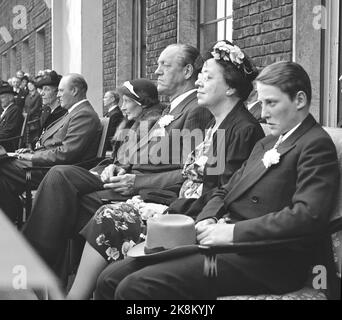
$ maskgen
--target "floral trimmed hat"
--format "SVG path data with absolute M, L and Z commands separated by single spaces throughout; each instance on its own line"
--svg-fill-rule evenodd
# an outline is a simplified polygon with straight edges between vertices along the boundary
M 227 40 L 223 40 L 217 42 L 209 51 L 209 56 L 207 53 L 207 59 L 212 58 L 218 61 L 226 62 L 231 63 L 241 72 L 248 78 L 252 81 L 256 78 L 259 73 L 258 69 L 250 58 L 236 45 Z

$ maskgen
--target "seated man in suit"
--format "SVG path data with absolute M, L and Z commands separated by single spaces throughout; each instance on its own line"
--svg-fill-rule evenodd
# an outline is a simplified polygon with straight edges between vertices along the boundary
M 310 78 L 299 64 L 288 62 L 281 62 L 269 66 L 263 70 L 257 79 L 257 88 L 262 107 L 262 114 L 269 126 L 271 135 L 257 143 L 249 159 L 224 187 L 218 191 L 197 216 L 197 240 L 201 245 L 216 246 L 238 243 L 292 238 L 317 235 L 326 230 L 338 189 L 339 173 L 336 150 L 331 139 L 309 112 L 312 94 Z M 241 254 L 221 254 L 217 256 L 218 278 L 214 281 L 203 275 L 204 258 L 198 253 L 175 257 L 153 264 L 130 258 L 110 265 L 99 277 L 96 293 L 96 299 L 126 299 L 130 300 L 165 299 L 175 300 L 194 299 L 214 299 L 218 296 L 226 296 L 246 294 L 281 294 L 298 290 L 305 284 L 310 266 L 314 260 L 317 243 L 313 240 L 294 244 L 271 252 L 257 252 Z
M 19 141 L 13 141 L 1 142 L 3 140 L 20 136 L 24 118 L 23 119 L 22 110 L 19 106 L 15 104 L 14 92 L 12 87 L 6 82 L 0 81 L 0 106 L 2 107 L 2 111 L 0 116 L 0 144 L 9 152 L 14 151 L 17 147 Z
M 25 101 L 27 94 L 22 88 L 21 90 L 21 79 L 14 77 L 12 80 L 13 87 L 15 99 L 15 103 L 21 108 L 22 112 L 23 112 L 25 104 Z
M 68 237 L 75 235 L 81 230 L 102 204 L 102 199 L 126 200 L 144 188 L 172 188 L 179 192 L 183 179 L 182 175 L 176 174 L 177 179 L 158 179 L 158 172 L 170 172 L 170 176 L 182 168 L 182 164 L 173 162 L 172 157 L 179 159 L 188 155 L 188 150 L 183 156 L 181 148 L 172 149 L 172 136 L 178 137 L 180 130 L 187 129 L 189 133 L 196 129 L 200 132 L 203 140 L 203 131 L 212 118 L 211 114 L 206 108 L 198 106 L 195 82 L 204 62 L 196 48 L 186 45 L 179 45 L 168 46 L 161 54 L 156 72 L 158 76 L 158 93 L 171 97 L 171 106 L 165 110 L 162 119 L 166 116 L 173 121 L 161 125 L 160 119 L 151 130 L 152 134 L 142 138 L 139 144 L 140 149 L 135 150 L 138 159 L 145 159 L 150 160 L 150 150 L 156 145 L 164 145 L 171 149 L 169 153 L 170 158 L 166 163 L 154 164 L 149 161 L 145 163 L 133 163 L 127 173 L 116 177 L 117 167 L 111 166 L 101 177 L 93 175 L 88 171 L 81 168 L 70 166 L 57 166 L 50 171 L 38 189 L 33 206 L 32 213 L 24 231 L 26 237 L 51 267 L 57 270 L 58 261 L 64 253 Z M 160 132 L 165 126 L 165 136 L 155 137 L 154 133 Z M 51 206 L 51 198 L 55 199 L 56 205 Z M 181 140 L 176 147 L 181 147 Z M 131 94 L 135 95 L 133 87 Z
M 50 125 L 40 138 L 35 151 L 25 150 L 20 150 L 16 159 L 11 158 L 5 159 L 0 162 L 0 206 L 7 215 L 13 219 L 17 216 L 18 212 L 21 208 L 19 196 L 25 189 L 26 177 L 24 168 L 35 166 L 51 166 L 59 164 L 72 164 L 91 159 L 96 156 L 99 140 L 102 130 L 100 121 L 98 116 L 89 102 L 86 97 L 88 87 L 86 81 L 81 75 L 75 74 L 70 74 L 63 77 L 59 85 L 59 91 L 58 96 L 62 105 L 68 112 L 62 119 Z M 39 170 L 32 173 L 32 184 L 36 189 L 44 176 L 44 171 Z
M 123 119 L 123 115 L 120 108 L 119 104 L 120 100 L 120 95 L 115 91 L 107 91 L 104 96 L 103 100 L 104 104 L 104 107 L 107 111 L 104 116 L 105 117 L 110 119 L 109 123 L 108 134 L 108 140 L 106 143 L 106 149 L 107 151 L 111 151 L 112 147 L 111 145 L 111 141 L 115 134 L 118 127 L 122 121 Z
M 40 89 L 40 93 L 42 97 L 42 102 L 43 106 L 40 121 L 41 133 L 43 133 L 50 125 L 58 120 L 62 117 L 67 113 L 66 109 L 61 107 L 60 102 L 57 96 L 58 92 L 58 87 L 61 80 L 62 76 L 58 75 L 55 71 L 51 71 L 50 73 L 40 79 L 37 83 L 37 88 Z

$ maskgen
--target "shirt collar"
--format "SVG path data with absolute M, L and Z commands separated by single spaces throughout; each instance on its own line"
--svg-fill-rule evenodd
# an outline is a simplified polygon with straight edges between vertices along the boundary
M 286 141 L 300 126 L 302 123 L 302 122 L 300 123 L 295 127 L 284 135 L 283 134 L 282 142 Z
M 171 112 L 182 102 L 193 93 L 197 91 L 197 89 L 193 89 L 193 90 L 188 91 L 185 93 L 179 96 L 174 100 L 171 103 L 171 107 L 170 112 Z
M 12 103 L 5 108 L 3 108 L 3 112 L 0 114 L 0 118 L 4 118 L 3 117 L 8 109 L 13 105 L 15 104 L 13 103 Z
M 69 114 L 77 107 L 83 103 L 88 101 L 88 99 L 83 99 L 85 100 L 80 101 L 72 106 L 68 111 Z
M 109 107 L 108 113 L 109 113 L 115 110 L 118 106 L 119 105 L 116 105 L 112 106 L 110 109 Z

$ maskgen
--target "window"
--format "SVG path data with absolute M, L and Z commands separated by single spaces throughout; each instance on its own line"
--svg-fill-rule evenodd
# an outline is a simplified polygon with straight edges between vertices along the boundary
M 233 0 L 201 0 L 200 5 L 200 46 L 202 53 L 206 48 L 208 44 L 212 43 L 218 40 L 232 40 L 233 30 Z
M 27 39 L 22 42 L 22 50 L 21 61 L 22 69 L 23 71 L 28 73 L 29 71 L 29 61 L 30 55 L 29 44 L 29 40 Z
M 134 0 L 133 7 L 133 59 L 133 78 L 146 78 L 146 0 Z
M 9 76 L 8 62 L 8 58 L 7 53 L 4 53 L 1 58 L 2 62 L 2 67 L 1 65 L 2 69 L 1 68 L 2 72 L 2 76 L 1 74 L 3 80 L 6 81 L 9 79 L 10 75 Z
M 12 47 L 10 51 L 10 76 L 16 76 L 17 66 L 17 49 L 16 47 Z
M 36 45 L 35 64 L 35 73 L 37 74 L 40 70 L 44 70 L 45 68 L 45 31 L 44 29 L 40 29 L 36 34 Z

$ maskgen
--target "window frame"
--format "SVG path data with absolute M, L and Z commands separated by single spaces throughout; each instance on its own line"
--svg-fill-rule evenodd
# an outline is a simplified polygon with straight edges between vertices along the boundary
M 233 0 L 224 0 L 224 16 L 219 18 L 217 17 L 218 15 L 217 11 L 218 5 L 218 0 L 216 0 L 216 4 L 215 2 L 214 6 L 212 0 L 200 0 L 199 17 L 199 39 L 201 51 L 203 51 L 206 49 L 204 46 L 216 41 L 219 40 L 227 40 L 232 41 L 233 33 L 233 28 L 232 26 L 231 34 L 227 36 L 227 28 L 228 22 L 233 25 Z M 224 34 L 221 38 L 218 33 L 219 31 L 219 23 L 224 22 Z M 207 33 L 210 34 L 211 39 L 206 39 L 206 34 L 203 34 L 204 28 L 209 26 L 213 26 L 212 30 L 208 29 Z M 206 20 L 206 15 L 212 15 L 215 13 L 216 18 L 212 19 L 212 17 Z M 231 14 L 227 16 L 228 9 L 228 5 L 232 6 L 231 7 Z M 211 36 L 216 32 L 215 39 Z

